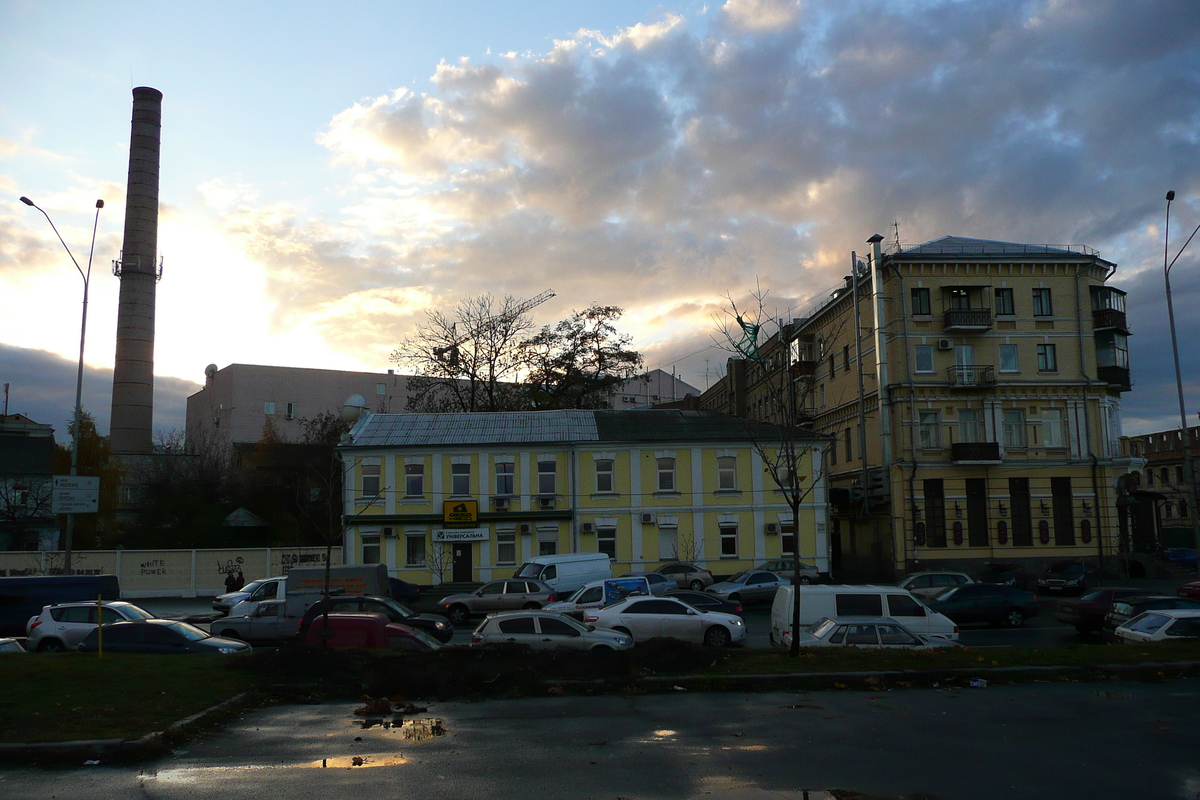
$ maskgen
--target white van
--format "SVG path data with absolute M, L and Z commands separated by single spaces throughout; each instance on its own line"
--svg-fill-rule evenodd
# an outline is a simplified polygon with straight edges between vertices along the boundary
M 800 590 L 800 627 L 807 627 L 823 617 L 837 618 L 854 617 L 876 618 L 890 617 L 916 633 L 924 635 L 940 635 L 956 642 L 959 636 L 958 626 L 946 616 L 925 606 L 908 591 L 892 586 L 811 585 L 795 587 L 789 585 L 779 587 L 772 603 L 770 638 L 772 645 L 783 645 L 786 637 L 790 645 L 794 589 Z
M 540 580 L 555 590 L 556 597 L 565 597 L 588 582 L 612 578 L 612 574 L 609 557 L 604 553 L 574 553 L 535 557 L 525 562 L 511 577 Z
M 617 602 L 630 596 L 639 595 L 648 596 L 652 594 L 649 582 L 645 577 L 630 576 L 590 582 L 579 588 L 565 600 L 546 605 L 543 610 L 566 614 L 582 621 L 585 610 L 599 608 Z

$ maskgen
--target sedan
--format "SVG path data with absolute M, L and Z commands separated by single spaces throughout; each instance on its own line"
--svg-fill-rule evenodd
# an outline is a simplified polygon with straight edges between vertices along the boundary
M 442 643 L 449 642 L 453 635 L 453 628 L 443 616 L 435 614 L 418 614 L 403 604 L 389 597 L 365 595 L 348 597 L 333 597 L 328 600 L 319 600 L 307 609 L 299 624 L 299 634 L 303 636 L 314 619 L 324 614 L 328 608 L 329 613 L 380 613 L 385 615 L 390 622 L 402 624 L 422 630 Z
M 1115 636 L 1117 641 L 1133 644 L 1154 641 L 1178 641 L 1182 639 L 1200 640 L 1200 609 L 1176 609 L 1146 612 L 1130 620 L 1116 629 Z
M 636 597 L 600 609 L 588 610 L 584 621 L 628 635 L 637 643 L 659 637 L 663 637 L 721 647 L 744 640 L 746 631 L 742 618 L 733 615 L 699 610 L 678 600 L 664 597 L 652 598 Z
M 920 572 L 908 576 L 898 584 L 899 588 L 905 589 L 916 595 L 928 596 L 940 589 L 968 584 L 976 582 L 969 575 L 959 572 Z
M 487 583 L 473 593 L 451 595 L 442 599 L 437 610 L 447 616 L 456 625 L 466 624 L 472 615 L 485 615 L 492 612 L 522 609 L 538 609 L 553 601 L 555 591 L 548 585 L 538 580 L 510 579 Z
M 1112 631 L 1129 620 L 1145 612 L 1172 609 L 1200 609 L 1200 599 L 1193 599 L 1165 596 L 1151 596 L 1130 597 L 1123 601 L 1113 603 L 1104 620 L 1104 626 L 1107 631 Z
M 797 562 L 789 559 L 781 559 L 766 562 L 755 568 L 759 570 L 763 570 L 772 572 L 782 577 L 790 579 L 794 576 Z M 806 585 L 818 582 L 820 575 L 818 569 L 814 566 L 801 562 L 799 564 L 800 574 L 799 584 Z
M 925 649 L 957 646 L 956 642 L 942 636 L 933 635 L 923 636 L 913 632 L 893 619 L 885 618 L 874 620 L 857 618 L 852 620 L 824 617 L 801 632 L 799 644 L 803 647 L 828 647 L 845 646 L 875 649 Z M 784 646 L 790 646 L 790 636 L 784 633 Z
M 675 581 L 677 588 L 701 591 L 706 587 L 715 583 L 711 571 L 686 563 L 669 563 L 657 569 L 656 572 L 671 578 Z
M 1054 615 L 1055 620 L 1073 626 L 1080 633 L 1090 633 L 1099 632 L 1104 626 L 1105 617 L 1109 612 L 1116 601 L 1151 594 L 1148 590 L 1134 588 L 1106 587 L 1091 591 L 1076 599 L 1062 600 L 1058 602 Z
M 737 573 L 725 581 L 710 586 L 705 590 L 730 601 L 743 603 L 772 601 L 779 586 L 790 585 L 790 580 L 775 573 L 767 571 L 751 570 Z
M 621 576 L 623 578 L 645 578 L 649 583 L 651 594 L 656 596 L 661 595 L 673 589 L 677 588 L 677 583 L 672 577 L 656 572 L 649 573 L 627 573 Z
M 1177 595 L 1182 597 L 1195 598 L 1200 598 L 1200 581 L 1194 581 L 1181 586 L 1177 591 Z
M 78 647 L 79 652 L 95 652 L 102 646 L 105 651 L 116 653 L 171 654 L 231 653 L 248 652 L 253 648 L 245 642 L 213 636 L 188 623 L 163 619 L 133 620 L 101 625 L 87 635 Z
M 687 590 L 673 590 L 662 596 L 678 599 L 697 609 L 705 611 L 713 611 L 740 616 L 742 615 L 744 608 L 742 604 L 726 600 L 716 595 L 707 592 Z
M 1037 585 L 1039 589 L 1050 592 L 1062 592 L 1080 594 L 1084 593 L 1088 588 L 1098 586 L 1102 577 L 1102 572 L 1096 567 L 1079 561 L 1058 561 L 1051 564 L 1037 579 Z
M 987 623 L 1017 627 L 1023 625 L 1026 619 L 1037 616 L 1040 611 L 1035 595 L 1012 587 L 994 584 L 971 584 L 950 589 L 935 598 L 926 601 L 927 606 L 959 624 L 972 623 Z
M 580 623 L 573 619 L 556 613 L 541 611 L 518 611 L 491 615 L 478 626 L 472 636 L 472 644 L 511 643 L 527 645 L 534 649 L 550 649 L 563 648 L 595 652 L 600 651 L 626 650 L 633 647 L 633 639 L 628 634 Z

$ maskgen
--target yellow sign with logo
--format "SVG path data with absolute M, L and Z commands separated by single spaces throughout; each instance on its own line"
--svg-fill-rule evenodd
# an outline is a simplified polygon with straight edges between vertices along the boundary
M 478 522 L 478 500 L 458 500 L 456 501 L 443 501 L 443 523 L 450 526 L 462 525 L 473 526 Z

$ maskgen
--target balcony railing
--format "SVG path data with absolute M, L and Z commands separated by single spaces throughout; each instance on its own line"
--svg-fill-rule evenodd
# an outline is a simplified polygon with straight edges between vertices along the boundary
M 1114 366 L 1100 366 L 1098 369 L 1098 377 L 1111 386 L 1117 386 L 1123 391 L 1128 391 L 1132 388 L 1129 368 Z
M 975 388 L 991 386 L 995 384 L 993 365 L 958 365 L 947 368 L 947 378 L 952 387 L 961 388 Z
M 963 462 L 984 463 L 1002 463 L 999 442 L 969 443 L 961 442 L 951 444 L 952 456 L 952 461 L 959 463 Z
M 967 330 L 978 331 L 991 329 L 993 322 L 991 309 L 983 308 L 975 309 L 951 309 L 944 311 L 943 328 L 948 331 L 955 330 Z
M 1124 311 L 1108 308 L 1099 309 L 1093 310 L 1093 316 L 1094 330 L 1098 331 L 1104 329 L 1117 329 L 1123 332 L 1128 332 L 1126 315 Z
M 815 372 L 818 365 L 818 361 L 801 359 L 792 361 L 788 371 L 793 375 L 798 376 L 812 376 Z

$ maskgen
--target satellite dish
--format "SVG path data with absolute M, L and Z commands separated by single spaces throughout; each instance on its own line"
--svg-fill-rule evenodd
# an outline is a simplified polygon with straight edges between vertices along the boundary
M 204 370 L 205 375 L 210 378 L 218 372 L 218 368 L 216 364 L 209 364 Z
M 342 409 L 342 417 L 344 421 L 352 424 L 358 420 L 362 413 L 368 409 L 368 405 L 365 397 L 360 394 L 356 394 L 349 397 L 345 402 Z

